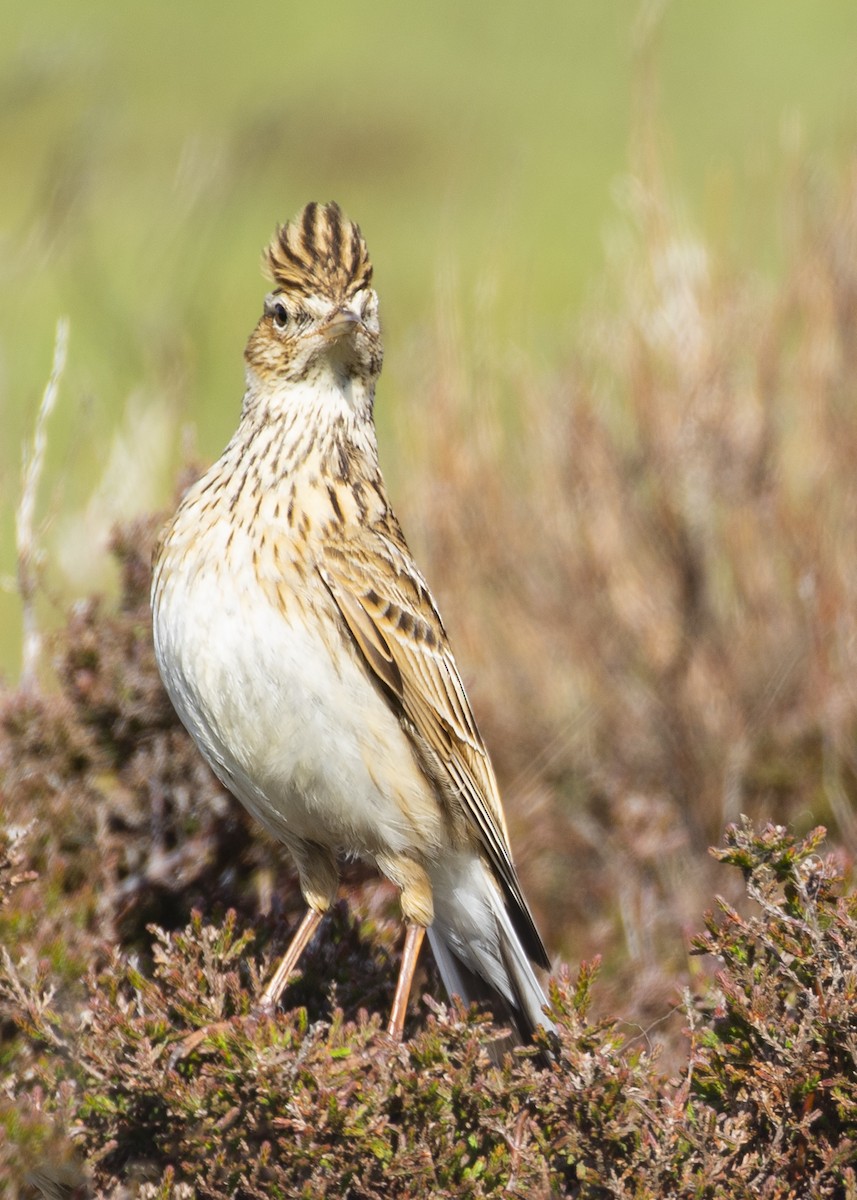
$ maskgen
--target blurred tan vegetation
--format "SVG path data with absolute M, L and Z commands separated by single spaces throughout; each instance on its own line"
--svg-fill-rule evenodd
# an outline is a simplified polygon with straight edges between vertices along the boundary
M 410 446 L 422 448 L 404 495 L 428 577 L 436 582 L 511 808 L 513 840 L 551 944 L 573 959 L 603 952 L 638 1016 L 662 1011 L 670 987 L 684 970 L 681 927 L 711 894 L 704 849 L 741 812 L 806 828 L 823 820 L 850 857 L 857 847 L 854 805 L 857 786 L 857 544 L 857 403 L 857 171 L 853 166 L 828 190 L 807 176 L 795 182 L 791 254 L 779 289 L 722 268 L 676 216 L 656 182 L 635 190 L 636 229 L 612 267 L 622 300 L 589 314 L 587 351 L 553 374 L 534 375 L 528 363 L 496 380 L 490 354 L 470 370 L 441 335 L 446 369 L 428 381 L 428 404 L 408 418 Z M 475 399 L 465 419 L 454 400 L 464 390 Z

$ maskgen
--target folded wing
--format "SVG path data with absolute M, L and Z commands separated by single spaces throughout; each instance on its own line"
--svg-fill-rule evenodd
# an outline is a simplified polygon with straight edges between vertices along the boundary
M 541 966 L 550 966 L 547 954 L 522 894 L 514 867 L 495 776 L 448 643 L 446 632 L 428 589 L 408 553 L 387 536 L 370 528 L 326 540 L 325 557 L 318 569 L 355 642 L 408 729 L 430 778 L 444 773 L 438 797 L 445 803 L 453 796 L 474 827 L 481 848 L 506 897 L 510 919 L 530 957 Z

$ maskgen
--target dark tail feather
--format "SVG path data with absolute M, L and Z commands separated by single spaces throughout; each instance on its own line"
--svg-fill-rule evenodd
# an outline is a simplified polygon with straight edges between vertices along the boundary
M 540 1010 L 547 1002 L 521 949 L 519 941 L 509 954 L 507 943 L 501 939 L 501 948 L 511 990 L 516 1000 L 513 1004 L 487 980 L 468 967 L 443 940 L 436 930 L 428 928 L 429 939 L 445 989 L 450 996 L 457 995 L 467 1004 L 476 1003 L 489 1008 L 497 1025 L 510 1030 L 508 1035 L 494 1039 L 487 1047 L 491 1058 L 498 1065 L 514 1046 L 531 1044 L 536 1027 L 540 1025 L 552 1032 L 556 1029 L 550 1019 Z M 545 1062 L 550 1060 L 551 1055 L 542 1053 L 539 1057 Z

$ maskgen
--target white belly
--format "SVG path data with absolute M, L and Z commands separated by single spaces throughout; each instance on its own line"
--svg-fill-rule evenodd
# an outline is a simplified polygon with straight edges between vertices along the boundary
M 440 847 L 444 836 L 439 807 L 400 724 L 348 642 L 334 661 L 322 639 L 295 616 L 301 611 L 293 605 L 291 621 L 261 593 L 248 595 L 222 565 L 215 578 L 200 572 L 186 576 L 174 573 L 159 595 L 154 622 L 155 649 L 163 679 L 178 714 L 221 781 L 282 841 L 309 840 L 343 853 L 373 857 L 375 853 L 411 851 L 421 858 Z

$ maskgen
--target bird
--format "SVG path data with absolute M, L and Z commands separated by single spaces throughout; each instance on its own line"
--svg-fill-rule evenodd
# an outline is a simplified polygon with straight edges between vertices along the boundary
M 551 963 L 516 873 L 495 773 L 460 676 L 438 608 L 393 512 L 380 468 L 373 410 L 383 351 L 372 263 L 361 231 L 335 203 L 311 203 L 275 233 L 262 258 L 272 289 L 245 348 L 245 388 L 239 423 L 221 456 L 187 491 L 155 547 L 151 598 L 156 661 L 174 708 L 216 776 L 292 855 L 307 910 L 260 1000 L 268 1009 L 277 1004 L 320 922 L 337 897 L 341 861 L 364 860 L 398 888 L 406 936 L 387 1032 L 401 1041 L 416 964 L 426 931 L 446 992 L 489 1007 L 507 1045 L 528 1043 L 539 1025 L 554 1030 L 534 967 L 548 970 Z

